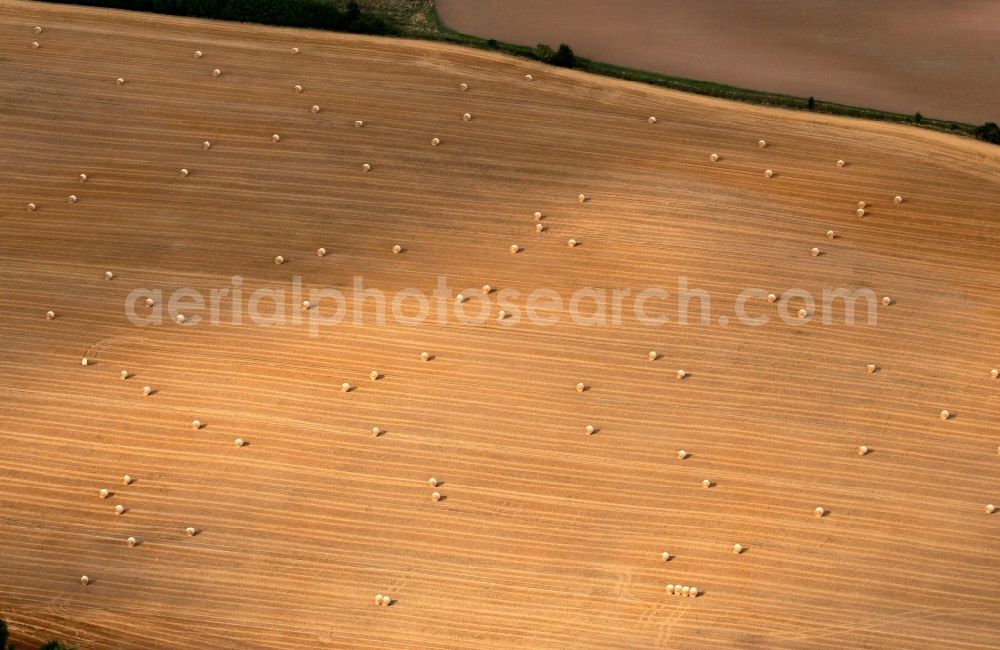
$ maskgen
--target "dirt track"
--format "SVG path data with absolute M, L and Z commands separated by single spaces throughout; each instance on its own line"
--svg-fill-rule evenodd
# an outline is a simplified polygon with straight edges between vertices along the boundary
M 1000 121 L 1000 85 L 984 81 L 1000 77 L 997 43 L 1000 36 L 1000 4 L 986 0 L 895 0 L 891 2 L 840 0 L 833 2 L 714 0 L 619 0 L 610 3 L 604 0 L 436 0 L 437 13 L 448 27 L 467 33 L 526 45 L 570 43 L 578 54 L 601 61 L 677 76 L 910 114 L 920 110 L 924 116 L 976 123 Z
M 222 24 L 6 0 L 0 13 L 0 455 L 0 610 L 20 648 L 55 636 L 89 648 L 302 647 L 984 647 L 1000 636 L 1000 513 L 985 515 L 985 503 L 1000 503 L 997 417 L 1000 386 L 988 373 L 999 364 L 1000 147 L 912 129 L 733 104 L 596 78 L 481 52 L 422 43 Z M 262 286 L 348 287 L 354 274 L 383 291 L 433 287 L 440 274 L 454 287 L 551 288 L 675 286 L 679 274 L 712 294 L 712 326 L 572 325 L 340 325 L 312 339 L 306 326 L 132 326 L 122 306 L 131 289 L 227 288 L 236 274 L 247 293 Z M 713 324 L 746 286 L 773 291 L 869 288 L 896 301 L 878 309 L 878 327 Z M 666 583 L 695 585 L 705 593 L 696 599 L 665 594 Z M 430 501 L 429 476 L 440 479 L 444 501 Z M 545 212 L 548 232 L 534 234 L 533 211 Z M 371 604 L 376 592 L 397 599 L 388 609 Z M 750 311 L 773 315 L 774 306 L 756 299 Z

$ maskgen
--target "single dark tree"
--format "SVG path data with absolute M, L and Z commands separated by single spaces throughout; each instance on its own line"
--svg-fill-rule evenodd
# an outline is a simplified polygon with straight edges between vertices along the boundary
M 54 640 L 40 646 L 39 650 L 75 650 L 76 647 L 72 648 L 59 641 Z
M 569 68 L 574 68 L 576 64 L 576 57 L 571 47 L 564 43 L 559 45 L 558 49 L 549 61 L 553 65 Z
M 807 102 L 807 106 L 808 110 L 812 111 L 815 110 L 815 100 L 813 96 L 810 96 Z
M 7 646 L 7 642 L 9 638 L 9 634 L 6 621 L 0 618 L 0 650 L 6 650 Z
M 1000 128 L 995 122 L 989 122 L 975 128 L 973 131 L 973 136 L 980 140 L 996 144 L 1000 144 Z
M 348 23 L 355 21 L 361 16 L 361 10 L 359 4 L 355 0 L 351 0 L 347 5 L 344 16 Z
M 554 53 L 551 47 L 543 43 L 539 43 L 534 49 L 533 54 L 537 60 L 548 63 L 552 60 Z
M 499 45 L 498 41 L 495 39 L 489 39 L 487 42 L 488 47 L 491 49 L 498 49 Z
M 914 114 L 914 119 L 913 117 L 914 124 L 921 124 L 923 119 L 922 115 L 919 111 Z

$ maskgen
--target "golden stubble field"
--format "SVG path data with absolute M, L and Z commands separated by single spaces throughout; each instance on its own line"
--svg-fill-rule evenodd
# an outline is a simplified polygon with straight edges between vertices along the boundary
M 1000 384 L 989 375 L 1000 363 L 1000 279 L 994 258 L 1000 241 L 1000 148 L 913 129 L 723 103 L 441 45 L 219 23 L 3 0 L 0 13 L 0 610 L 20 647 L 57 637 L 88 648 L 301 647 L 985 647 L 1000 636 L 1000 514 L 985 514 L 985 504 L 1000 503 Z M 579 326 L 563 310 L 558 323 L 342 324 L 310 337 L 308 324 L 137 327 L 126 318 L 125 298 L 133 289 L 229 288 L 238 274 L 244 288 L 350 288 L 354 276 L 389 295 L 409 286 L 431 292 L 441 274 L 455 291 L 485 284 L 522 293 L 548 287 L 567 296 L 582 287 L 675 290 L 678 276 L 712 295 L 711 325 L 678 324 L 670 301 L 650 303 L 673 317 L 661 327 L 645 327 L 626 309 L 621 325 Z M 747 286 L 773 291 L 868 288 L 895 301 L 877 308 L 878 326 L 831 324 L 737 324 L 732 302 Z M 666 594 L 667 583 L 698 586 L 697 599 Z M 754 298 L 747 309 L 774 317 L 777 306 Z M 534 233 L 534 211 L 543 211 L 546 232 Z M 374 606 L 376 593 L 392 595 L 391 607 Z M 444 500 L 430 500 L 432 475 Z

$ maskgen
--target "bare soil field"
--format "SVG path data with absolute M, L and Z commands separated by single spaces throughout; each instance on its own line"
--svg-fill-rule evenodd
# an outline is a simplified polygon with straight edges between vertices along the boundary
M 984 0 L 896 0 L 889 2 L 846 0 L 835 2 L 712 0 L 689 2 L 682 0 L 551 0 L 543 3 L 532 0 L 435 0 L 436 9 L 444 25 L 462 32 L 524 45 L 569 43 L 579 55 L 605 62 L 682 77 L 910 114 L 920 110 L 924 116 L 975 123 L 1000 120 L 1000 85 L 986 80 L 1000 78 L 1000 3 Z
M 1000 364 L 1000 206 L 1000 147 L 901 126 L 776 110 L 661 90 L 459 47 L 3 0 L 0 28 L 0 610 L 20 648 L 58 637 L 87 650 L 99 648 L 721 648 L 994 647 L 1000 637 L 1000 516 L 983 510 L 1000 502 L 1000 383 L 989 376 Z M 343 323 L 310 337 L 308 323 L 135 326 L 126 316 L 125 299 L 134 289 L 232 288 L 238 274 L 245 296 L 258 288 L 350 288 L 354 275 L 388 294 L 411 286 L 430 292 L 442 274 L 456 290 L 488 284 L 501 290 L 674 287 L 680 275 L 712 296 L 712 324 L 646 326 L 627 310 L 619 326 L 560 323 Z M 841 302 L 831 323 L 785 324 L 762 297 L 749 301 L 748 312 L 773 318 L 760 328 L 736 323 L 732 301 L 748 286 L 774 291 L 868 288 L 894 302 L 877 306 L 878 326 L 844 325 Z M 697 598 L 667 594 L 667 584 L 698 586 Z M 375 594 L 391 595 L 391 607 L 374 606 Z M 302 313 L 286 291 L 286 312 Z

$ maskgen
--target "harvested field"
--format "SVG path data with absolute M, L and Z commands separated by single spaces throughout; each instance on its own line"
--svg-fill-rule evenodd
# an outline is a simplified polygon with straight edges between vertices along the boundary
M 0 464 L 0 612 L 20 648 L 55 638 L 90 648 L 398 647 L 453 648 L 985 647 L 1000 637 L 1000 514 L 985 514 L 984 505 L 1000 502 L 998 436 L 1000 279 L 994 260 L 1000 244 L 1000 147 L 899 126 L 768 109 L 666 91 L 449 46 L 5 0 L 0 16 Z M 568 297 L 580 287 L 676 289 L 679 276 L 712 295 L 711 325 L 680 325 L 670 300 L 648 303 L 672 321 L 650 328 L 626 310 L 620 325 L 578 326 L 563 308 L 554 326 L 495 319 L 500 291 L 550 289 Z M 490 283 L 491 317 L 482 325 L 346 322 L 310 335 L 309 314 L 330 312 L 329 302 L 304 309 L 289 288 L 297 275 L 303 288 L 351 288 L 354 276 L 390 295 L 410 286 L 432 292 L 440 276 L 474 308 Z M 232 311 L 237 275 L 246 301 L 256 288 L 285 289 L 283 327 L 195 323 L 208 312 L 182 302 L 185 323 L 138 327 L 126 317 L 125 300 L 134 289 L 223 289 L 222 314 Z M 753 327 L 736 322 L 733 301 L 748 286 L 775 293 L 870 288 L 879 297 L 877 326 L 846 326 L 840 302 L 829 326 L 815 319 Z M 774 315 L 779 306 L 759 296 L 748 303 L 749 313 Z M 698 587 L 696 599 L 667 593 L 667 584 Z

